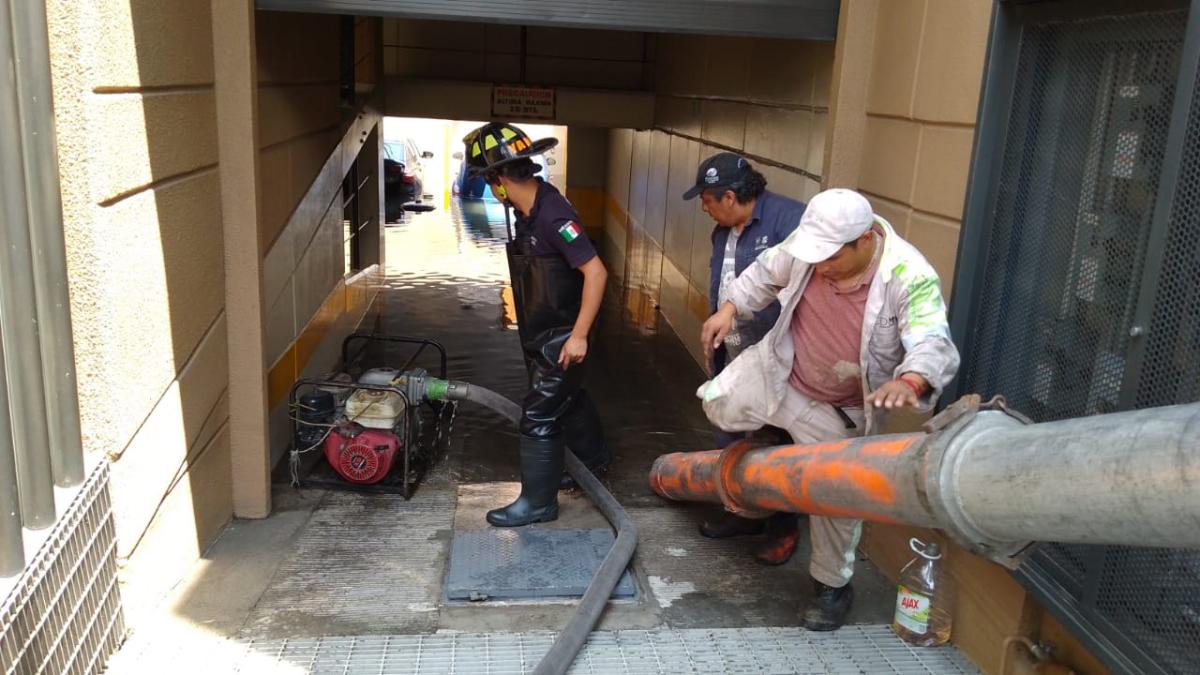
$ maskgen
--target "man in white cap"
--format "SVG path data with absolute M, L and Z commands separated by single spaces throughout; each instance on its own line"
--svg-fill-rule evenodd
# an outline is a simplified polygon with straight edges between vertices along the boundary
M 949 331 L 938 275 L 917 249 L 897 235 L 886 220 L 874 214 L 867 199 L 851 189 L 830 189 L 811 199 L 796 230 L 780 244 L 766 251 L 734 281 L 726 302 L 703 324 L 701 338 L 707 353 L 721 344 L 735 317 L 747 317 L 778 299 L 782 312 L 771 331 L 698 391 L 710 421 L 728 431 L 753 429 L 770 424 L 788 431 L 797 443 L 817 443 L 876 433 L 873 410 L 907 407 L 928 411 L 959 368 L 959 356 Z M 809 520 L 812 549 L 810 568 L 815 597 L 802 613 L 800 624 L 809 630 L 832 631 L 844 624 L 854 596 L 850 581 L 861 530 L 861 520 L 812 516 Z

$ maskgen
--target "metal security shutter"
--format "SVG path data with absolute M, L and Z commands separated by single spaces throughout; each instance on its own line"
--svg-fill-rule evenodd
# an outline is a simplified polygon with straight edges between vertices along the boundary
M 1128 3 L 1059 2 L 999 7 L 996 16 L 956 288 L 953 327 L 965 354 L 958 390 L 1005 395 L 1014 406 L 1041 421 L 1200 400 L 1200 99 L 1195 98 L 1200 22 L 1184 2 Z M 1021 568 L 1017 578 L 1117 672 L 1192 673 L 1200 662 L 1200 553 L 1193 551 L 1045 544 Z
M 530 26 L 552 26 L 656 32 L 692 33 L 817 40 L 833 40 L 836 36 L 839 0 L 256 0 L 256 8 L 263 10 L 384 16 L 406 18 L 515 24 Z

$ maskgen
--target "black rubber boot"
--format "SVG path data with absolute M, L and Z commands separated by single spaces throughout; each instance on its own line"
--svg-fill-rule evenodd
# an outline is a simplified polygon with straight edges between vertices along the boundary
M 836 630 L 844 624 L 853 600 L 853 588 L 849 583 L 839 588 L 829 587 L 813 579 L 814 597 L 810 603 L 801 614 L 800 625 L 807 630 L 823 632 Z
M 750 519 L 723 510 L 718 517 L 704 520 L 699 528 L 700 532 L 704 537 L 717 539 L 745 535 L 753 535 L 761 533 L 764 529 L 766 523 L 766 519 Z
M 570 410 L 559 421 L 562 427 L 567 448 L 595 475 L 607 468 L 610 458 L 600 419 L 593 403 L 585 390 L 580 390 L 575 397 Z M 559 490 L 572 489 L 578 486 L 569 475 L 564 473 L 559 483 Z
M 564 452 L 563 437 L 559 436 L 543 438 L 522 436 L 520 447 L 521 493 L 515 502 L 505 507 L 489 511 L 485 517 L 490 524 L 500 527 L 516 527 L 538 522 L 546 522 L 556 520 L 558 513 L 557 492 L 559 479 L 562 473 Z

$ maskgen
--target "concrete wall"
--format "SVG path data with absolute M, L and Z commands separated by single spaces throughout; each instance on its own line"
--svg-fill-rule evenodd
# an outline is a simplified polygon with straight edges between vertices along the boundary
M 702 359 L 694 337 L 707 313 L 711 220 L 699 210 L 699 200 L 684 202 L 680 196 L 693 183 L 698 163 L 714 153 L 729 149 L 747 155 L 766 176 L 770 190 L 804 201 L 820 190 L 834 46 L 830 43 L 668 35 L 659 37 L 655 130 L 616 130 L 610 133 L 609 146 L 606 226 L 603 246 L 611 267 L 633 291 L 627 295 L 628 310 L 643 323 L 654 323 L 657 309 L 698 359 Z
M 641 127 L 653 124 L 656 35 L 634 32 L 579 29 L 557 29 L 463 22 L 389 19 L 383 22 L 384 71 L 390 82 L 385 112 L 387 116 L 445 119 L 491 119 L 492 84 L 523 84 L 556 87 L 556 123 L 598 127 Z
M 167 6 L 151 0 L 48 3 L 56 120 L 84 450 L 112 461 L 111 480 L 124 603 L 131 621 L 173 585 L 229 521 L 233 507 L 228 393 L 230 379 L 221 188 L 215 95 L 213 19 L 207 2 Z M 327 219 L 325 209 L 292 216 L 337 143 L 342 120 L 337 91 L 337 19 L 258 14 L 259 129 L 263 207 L 256 227 L 262 247 L 281 238 L 289 221 L 313 235 Z M 332 237 L 340 237 L 340 220 L 303 244 L 300 236 L 287 238 L 289 255 L 275 254 L 272 284 L 302 277 L 305 291 L 297 294 L 300 326 L 329 307 L 366 307 L 367 292 L 342 282 L 339 244 L 337 274 L 318 274 L 312 241 L 329 242 L 325 263 L 335 258 Z M 340 175 L 328 186 L 327 205 L 340 187 Z
M 231 513 L 227 388 L 228 379 L 222 237 L 214 98 L 211 19 L 206 2 L 167 7 L 152 0 L 48 3 L 56 118 L 84 450 L 112 460 L 112 492 L 126 606 L 132 614 L 185 570 L 228 520 Z
M 390 117 L 412 117 L 436 119 L 469 120 L 492 119 L 492 83 L 467 81 L 390 78 L 387 83 L 385 114 Z M 629 128 L 649 127 L 654 123 L 655 96 L 648 92 L 571 88 L 558 86 L 555 91 L 556 124 L 590 127 Z
M 384 22 L 385 74 L 407 78 L 441 79 L 614 89 L 649 90 L 653 87 L 655 35 L 634 32 L 528 27 L 478 23 L 389 19 Z

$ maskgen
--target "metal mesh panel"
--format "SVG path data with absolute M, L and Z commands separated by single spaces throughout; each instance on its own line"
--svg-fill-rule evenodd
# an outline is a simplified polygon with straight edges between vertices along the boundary
M 1175 673 L 1195 673 L 1200 660 L 1200 555 L 1193 551 L 1109 547 L 1104 551 L 1096 583 L 1095 610 L 1125 637 L 1146 653 L 1163 669 Z
M 985 393 L 1004 393 L 1015 406 L 1040 421 L 1114 411 L 1119 403 L 1134 309 L 1167 136 L 1185 17 L 1182 11 L 1029 27 L 1022 43 L 1014 107 L 1006 140 L 979 314 L 977 338 L 962 370 L 970 388 Z
M 1153 313 L 1146 337 L 1147 342 L 1135 402 L 1136 407 L 1147 407 L 1200 400 L 1200 82 L 1191 104 L 1181 164 L 1162 257 L 1161 271 L 1155 291 Z
M 119 647 L 124 631 L 116 576 L 115 537 L 108 487 L 108 464 L 102 464 L 87 480 L 0 608 L 0 672 L 5 674 L 42 672 L 67 674 L 100 672 L 109 656 Z
M 1155 287 L 1151 319 L 1146 331 L 1146 343 L 1136 379 L 1135 407 L 1152 407 L 1200 400 L 1200 87 L 1196 88 L 1191 104 L 1182 160 L 1164 242 L 1157 242 L 1161 249 L 1161 261 Z M 1165 669 L 1179 673 L 1194 673 L 1200 661 L 1200 552 L 1111 547 L 1105 551 L 1097 573 L 1096 607 L 1099 613 L 1155 658 Z
M 965 389 L 1006 396 L 1017 408 L 1042 421 L 1195 400 L 1200 396 L 1200 120 L 1195 106 L 1166 241 L 1152 227 L 1165 157 L 1186 26 L 1186 10 L 1023 25 L 1016 83 L 998 180 L 976 321 L 977 333 L 963 367 Z M 1040 580 L 1035 587 L 1094 639 L 1119 652 L 1123 661 L 1166 672 L 1193 672 L 1200 661 L 1200 553 L 1180 551 L 1052 544 L 1041 547 L 1029 574 Z M 1145 279 L 1157 279 L 1150 325 L 1135 327 L 1144 291 Z

